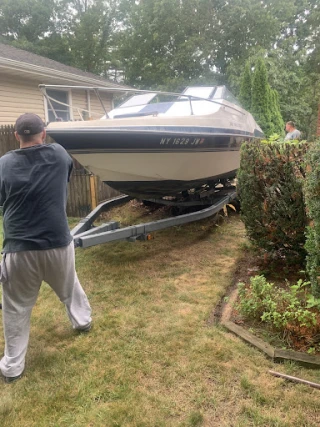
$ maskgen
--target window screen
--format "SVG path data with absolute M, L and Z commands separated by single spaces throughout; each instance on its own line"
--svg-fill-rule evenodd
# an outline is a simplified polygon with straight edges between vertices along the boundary
M 59 104 L 61 103 L 65 104 L 69 104 L 69 96 L 68 92 L 59 90 L 47 89 L 48 96 L 60 102 L 54 102 L 51 98 L 50 100 L 56 114 L 60 120 L 65 121 L 70 121 L 70 106 Z M 50 104 L 47 99 L 48 115 L 48 122 L 56 121 L 56 119 Z

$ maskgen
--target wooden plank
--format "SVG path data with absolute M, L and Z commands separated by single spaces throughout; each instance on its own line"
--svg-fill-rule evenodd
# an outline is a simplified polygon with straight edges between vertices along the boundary
M 74 186 L 75 186 L 74 182 L 74 178 L 72 174 L 68 185 L 68 194 L 66 212 L 67 210 L 67 215 L 70 216 L 77 216 L 75 215 L 74 215 L 73 204 L 74 206 L 73 200 Z
M 73 199 L 73 216 L 81 216 L 81 207 L 83 203 L 83 198 L 82 185 L 81 176 L 75 174 L 73 178 L 75 186 L 74 184 Z
M 91 204 L 90 195 L 90 173 L 85 170 L 84 169 L 84 174 L 80 175 L 82 176 L 82 185 L 84 196 L 86 211 L 83 212 L 83 216 L 85 216 L 89 213 L 90 213 Z
M 4 155 L 6 152 L 19 148 L 19 144 L 14 135 L 14 127 L 12 126 L 0 126 L 0 156 Z
M 256 347 L 273 359 L 275 351 L 273 347 L 265 342 L 261 339 L 255 336 L 249 332 L 245 329 L 237 325 L 230 321 L 225 321 L 221 323 L 225 327 L 230 331 L 234 333 L 240 337 L 245 341 Z
M 78 190 L 76 203 L 77 203 L 78 212 L 78 216 L 82 217 L 86 215 L 86 214 L 89 210 L 89 208 L 87 208 L 88 204 L 87 199 L 88 199 L 88 195 L 86 189 L 86 187 L 85 176 L 81 174 L 77 174 Z
M 92 175 L 90 175 L 90 186 L 91 204 L 91 210 L 94 210 L 97 206 L 96 189 L 96 184 L 95 177 Z
M 89 176 L 85 171 L 85 175 L 82 171 L 74 170 L 70 180 L 70 185 L 68 201 L 67 212 L 68 216 L 84 217 L 89 213 L 91 208 L 90 203 L 90 187 Z
M 301 352 L 299 352 L 292 350 L 287 349 L 285 350 L 275 348 L 275 354 L 274 356 L 276 360 L 292 360 L 298 362 L 310 364 L 320 367 L 320 357 L 315 355 L 306 354 Z
M 318 383 L 308 381 L 297 377 L 291 376 L 277 372 L 270 370 L 269 369 L 269 373 L 274 376 L 277 377 L 278 377 L 294 382 L 300 383 L 318 389 L 320 389 L 320 384 Z
M 98 176 L 97 179 L 97 199 L 98 203 L 100 203 L 111 198 L 121 195 L 122 194 L 118 191 L 109 186 L 100 180 Z
M 91 204 L 90 195 L 90 174 L 85 170 L 86 173 L 85 178 L 84 186 L 84 190 L 87 196 L 87 202 L 89 206 Z

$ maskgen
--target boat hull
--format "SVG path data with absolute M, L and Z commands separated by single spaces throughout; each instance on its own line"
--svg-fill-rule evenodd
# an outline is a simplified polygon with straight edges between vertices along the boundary
M 223 178 L 234 177 L 236 172 L 240 165 L 240 156 L 239 151 L 241 142 L 255 138 L 254 132 L 241 129 L 208 126 L 208 117 L 201 127 L 194 117 L 190 117 L 190 124 L 186 125 L 186 119 L 174 125 L 163 123 L 156 125 L 155 118 L 149 120 L 145 123 L 136 124 L 129 126 L 129 119 L 120 124 L 120 120 L 101 121 L 97 123 L 74 123 L 64 127 L 61 123 L 47 129 L 49 134 L 86 168 L 112 187 L 126 194 L 139 198 L 155 198 L 177 195 L 183 191 L 199 187 L 207 183 L 211 184 Z
M 73 156 L 85 167 L 114 189 L 137 198 L 156 198 L 176 195 L 183 191 L 199 187 L 205 184 L 212 184 L 220 179 L 234 177 L 240 162 L 239 150 L 229 151 L 168 152 L 128 153 L 97 152 L 93 153 L 74 153 Z
M 122 193 L 126 194 L 139 199 L 160 199 L 167 196 L 179 196 L 180 193 L 193 189 L 197 189 L 207 184 L 211 185 L 217 182 L 221 179 L 230 179 L 234 178 L 236 174 L 236 170 L 223 174 L 218 177 L 216 176 L 200 180 L 190 181 L 166 180 L 168 181 L 105 181 L 106 184 Z

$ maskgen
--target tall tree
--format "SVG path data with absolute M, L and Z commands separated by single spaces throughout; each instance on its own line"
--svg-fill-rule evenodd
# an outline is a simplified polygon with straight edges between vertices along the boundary
M 251 111 L 256 120 L 260 126 L 267 136 L 270 136 L 273 132 L 273 127 L 271 119 L 270 100 L 270 88 L 268 84 L 267 77 L 267 72 L 265 64 L 263 60 L 260 57 L 257 62 L 253 77 L 252 92 L 252 104 Z
M 279 8 L 274 6 L 276 2 L 270 0 L 231 0 L 218 2 L 219 6 L 217 12 L 219 19 L 219 29 L 218 48 L 216 52 L 215 64 L 222 73 L 226 73 L 228 66 L 232 60 L 241 59 L 244 61 L 250 56 L 251 49 L 258 46 L 265 49 L 270 49 L 277 40 L 283 26 L 283 22 L 290 15 L 292 0 L 281 1 L 282 5 L 285 4 L 280 14 Z
M 125 62 L 126 78 L 128 83 L 145 87 L 163 87 L 176 89 L 187 84 L 211 82 L 216 79 L 216 74 L 212 66 L 213 58 L 211 54 L 213 45 L 209 46 L 209 42 L 205 43 L 205 37 L 214 39 L 215 28 L 210 27 L 213 19 L 218 19 L 212 13 L 212 1 L 206 0 L 150 0 L 137 2 L 132 6 L 130 17 L 127 27 L 123 33 L 120 53 Z
M 10 41 L 21 39 L 24 39 L 30 42 L 36 42 L 41 37 L 45 37 L 47 31 L 52 31 L 52 20 L 54 13 L 55 0 L 20 0 L 16 1 L 8 0 L 1 0 L 0 7 L 0 29 L 2 37 L 6 38 Z
M 291 120 L 295 121 L 297 126 L 303 133 L 304 138 L 311 139 L 315 135 L 317 111 L 317 104 L 320 97 L 320 74 L 307 71 L 306 67 L 308 63 L 309 53 L 295 50 L 295 37 L 288 39 L 282 43 L 282 47 L 269 51 L 263 50 L 253 51 L 249 59 L 250 67 L 253 68 L 258 58 L 263 58 L 268 72 L 268 81 L 272 88 L 276 90 L 279 96 L 279 100 L 281 115 L 285 122 Z M 228 69 L 228 82 L 235 95 L 239 95 L 240 91 L 241 79 L 240 70 L 244 67 L 241 60 L 232 61 Z
M 240 88 L 239 99 L 242 105 L 245 109 L 249 110 L 251 109 L 252 101 L 252 84 L 251 71 L 249 62 L 247 62 L 241 77 Z
M 279 96 L 278 92 L 274 89 L 271 89 L 271 96 L 272 120 L 274 128 L 274 132 L 280 135 L 283 135 L 284 131 L 284 122 L 281 114 L 280 107 Z
M 107 72 L 106 64 L 112 60 L 114 48 L 113 43 L 114 28 L 117 24 L 116 10 L 120 0 L 17 0 L 13 1 L 2 0 L 3 4 L 0 3 L 0 32 L 3 41 L 7 41 L 16 46 L 82 69 L 99 74 Z
M 273 132 L 280 135 L 280 136 L 284 134 L 284 122 L 281 113 L 280 108 L 279 97 L 278 92 L 270 87 L 270 97 L 271 115 L 271 119 L 273 127 Z
M 109 54 L 110 42 L 112 30 L 113 11 L 111 3 L 100 0 L 92 4 L 84 3 L 82 9 L 80 2 L 74 2 L 77 12 L 77 19 L 71 24 L 71 33 L 69 36 L 69 43 L 71 51 L 73 55 L 73 62 L 75 66 L 84 70 L 101 74 L 103 72 L 105 63 L 109 58 Z
M 1 0 L 0 5 L 0 33 L 1 41 L 5 43 L 10 43 L 16 47 L 36 53 L 59 61 L 68 64 L 73 64 L 68 41 L 63 35 L 66 29 L 62 24 L 63 20 L 62 17 L 67 14 L 61 12 L 62 4 L 56 0 Z

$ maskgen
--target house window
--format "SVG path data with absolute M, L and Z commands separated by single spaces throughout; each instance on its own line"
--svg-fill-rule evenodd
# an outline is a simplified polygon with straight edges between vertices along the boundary
M 47 89 L 47 95 L 52 98 L 60 102 L 56 102 L 51 99 L 49 103 L 47 99 L 48 122 L 57 121 L 56 117 L 53 111 L 54 110 L 59 120 L 64 121 L 69 121 L 71 117 L 70 118 L 69 96 L 69 92 L 59 90 Z M 69 105 L 63 105 L 59 103 L 67 104 Z

